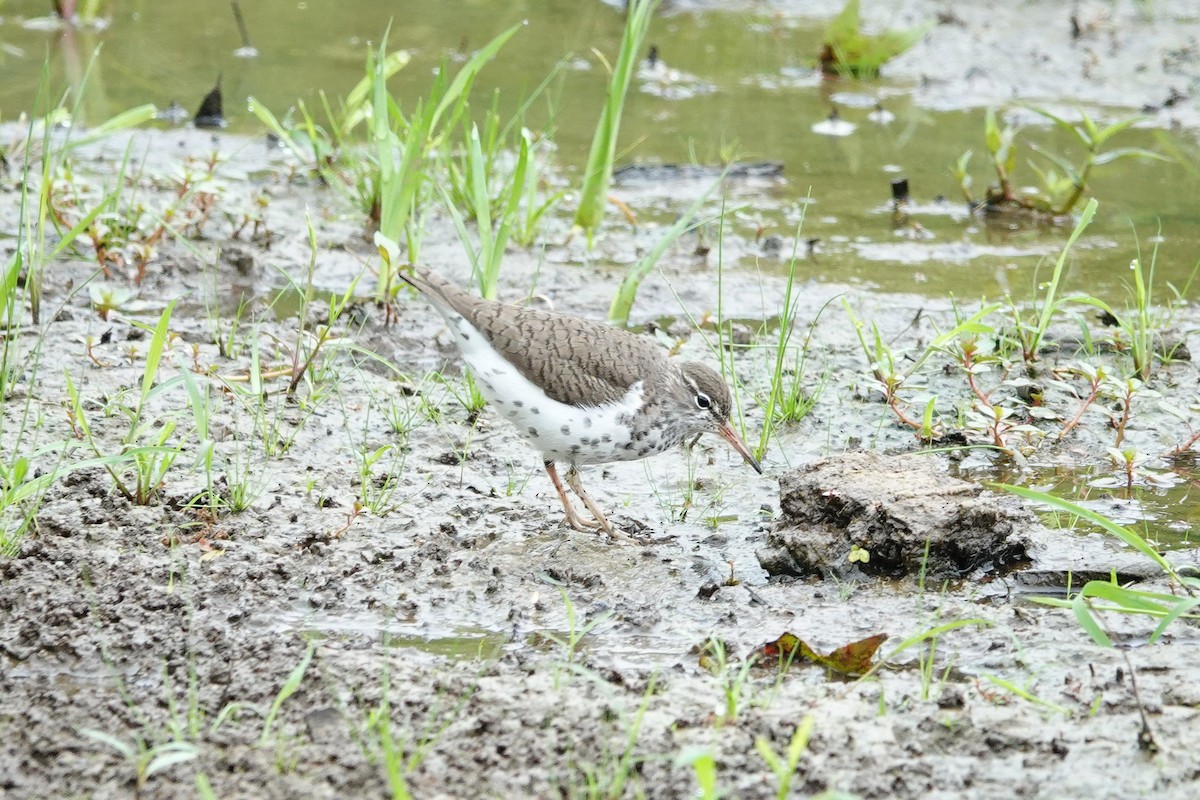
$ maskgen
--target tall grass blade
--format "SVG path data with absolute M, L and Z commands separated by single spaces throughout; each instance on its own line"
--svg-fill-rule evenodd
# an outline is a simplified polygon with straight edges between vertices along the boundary
M 310 643 L 301 660 L 289 675 L 281 689 L 274 699 L 264 721 L 262 732 L 259 739 L 259 746 L 268 744 L 275 720 L 284 702 L 300 689 L 305 673 L 315 652 L 315 645 Z
M 1023 487 L 1006 484 L 992 484 L 996 488 L 1001 489 L 1035 502 L 1044 504 L 1071 514 L 1088 521 L 1109 532 L 1132 548 L 1149 558 L 1157 564 L 1174 580 L 1179 581 L 1179 577 L 1175 571 L 1174 567 L 1143 538 L 1131 529 L 1124 527 L 1097 513 L 1066 500 L 1052 495 Z
M 589 239 L 602 220 L 615 157 L 619 130 L 625 99 L 655 10 L 661 0 L 629 0 L 626 13 L 626 22 L 616 61 L 610 79 L 605 101 L 591 144 L 580 195 L 580 201 L 574 221 L 575 225 L 587 232 Z
M 666 251 L 681 235 L 713 220 L 696 221 L 696 217 L 703 205 L 722 182 L 726 174 L 727 169 L 713 182 L 707 190 L 682 213 L 671 227 L 667 229 L 651 249 L 627 271 L 610 305 L 608 319 L 611 324 L 622 326 L 628 325 L 629 318 L 640 284 L 653 269 Z M 723 211 L 713 219 L 723 218 Z

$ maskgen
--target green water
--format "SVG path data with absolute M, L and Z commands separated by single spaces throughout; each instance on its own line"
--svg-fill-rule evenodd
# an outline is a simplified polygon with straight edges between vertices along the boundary
M 785 237 L 793 232 L 799 203 L 811 196 L 803 235 L 822 239 L 805 275 L 933 296 L 1027 295 L 1067 234 L 1061 229 L 996 225 L 965 218 L 951 165 L 965 149 L 976 149 L 974 178 L 980 188 L 990 181 L 983 160 L 983 110 L 934 112 L 911 106 L 904 84 L 885 79 L 869 83 L 819 81 L 809 66 L 821 34 L 820 23 L 778 19 L 764 10 L 665 15 L 656 20 L 650 35 L 666 63 L 706 83 L 713 91 L 679 99 L 660 96 L 678 87 L 641 84 L 629 97 L 621 136 L 622 162 L 715 162 L 723 149 L 735 149 L 741 158 L 783 161 L 787 182 L 752 196 L 734 231 L 750 237 L 756 224 Z M 49 2 L 10 2 L 0 25 L 0 121 L 34 108 L 46 59 L 55 93 L 78 82 L 93 51 L 102 44 L 82 107 L 85 118 L 93 123 L 135 104 L 180 102 L 191 112 L 220 75 L 231 131 L 258 133 L 262 126 L 245 109 L 245 97 L 253 95 L 281 115 L 299 98 L 316 105 L 321 91 L 336 99 L 362 77 L 365 51 L 391 25 L 389 44 L 412 52 L 413 60 L 392 82 L 397 96 L 410 102 L 425 93 L 443 56 L 455 64 L 511 24 L 528 21 L 477 82 L 477 108 L 499 89 L 502 109 L 511 113 L 564 58 L 566 65 L 528 113 L 529 125 L 553 128 L 561 169 L 578 172 L 598 114 L 606 74 L 592 48 L 612 57 L 619 41 L 623 17 L 616 9 L 593 0 L 416 2 L 258 0 L 241 4 L 257 58 L 236 57 L 241 40 L 228 3 L 120 2 L 104 31 L 41 28 L 29 20 L 48 11 Z M 1104 167 L 1092 184 L 1102 210 L 1072 259 L 1067 288 L 1093 292 L 1112 302 L 1124 302 L 1129 260 L 1163 231 L 1156 278 L 1182 286 L 1194 269 L 1200 246 L 1200 178 L 1179 164 L 1124 160 Z M 945 205 L 920 206 L 912 218 L 933 237 L 893 232 L 888 206 L 890 180 L 907 176 L 918 202 L 947 196 Z M 1166 131 L 1134 130 L 1119 145 L 1182 150 L 1194 165 L 1195 149 Z M 860 124 L 854 135 L 837 139 L 810 131 L 838 102 L 843 118 Z M 1028 139 L 1073 159 L 1080 155 L 1066 135 L 1043 128 L 1028 130 Z M 854 97 L 881 97 L 897 119 L 887 127 L 871 123 Z M 651 216 L 672 198 L 646 199 L 639 212 Z M 1019 175 L 1031 184 L 1035 175 L 1022 165 Z

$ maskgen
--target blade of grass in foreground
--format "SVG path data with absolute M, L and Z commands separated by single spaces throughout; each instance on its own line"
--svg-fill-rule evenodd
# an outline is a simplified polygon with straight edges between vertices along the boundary
M 1146 556 L 1159 565 L 1171 580 L 1182 585 L 1182 581 L 1171 563 L 1160 554 L 1142 537 L 1132 530 L 1120 525 L 1097 513 L 1078 505 L 1052 495 L 1023 487 L 1006 484 L 991 484 L 996 488 L 1015 494 L 1026 499 L 1053 507 L 1089 521 L 1115 536 L 1132 548 Z

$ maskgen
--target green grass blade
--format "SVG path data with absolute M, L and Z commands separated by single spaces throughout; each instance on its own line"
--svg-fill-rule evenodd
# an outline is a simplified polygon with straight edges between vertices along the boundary
M 126 129 L 137 126 L 154 119 L 158 109 L 152 104 L 145 104 L 120 113 L 100 124 L 91 128 L 83 136 L 69 141 L 66 146 L 67 150 L 73 149 L 89 144 Z
M 443 115 L 456 103 L 465 98 L 474 80 L 485 64 L 493 58 L 503 46 L 525 23 L 517 23 L 494 38 L 465 62 L 454 79 L 447 88 L 439 103 L 435 108 L 430 121 L 430 129 L 436 129 Z
M 274 699 L 264 721 L 262 732 L 259 739 L 259 746 L 265 745 L 269 742 L 274 722 L 284 702 L 300 689 L 305 673 L 315 652 L 315 645 L 310 643 L 301 660 L 289 675 L 280 691 Z
M 1095 198 L 1091 198 L 1085 207 L 1078 222 L 1070 235 L 1057 260 L 1051 281 L 1042 305 L 1041 312 L 1030 352 L 1036 353 L 1053 316 L 1058 306 L 1055 301 L 1056 294 L 1061 282 L 1061 278 L 1070 250 L 1091 222 L 1094 216 L 1098 204 Z
M 1079 623 L 1097 644 L 1104 647 L 1113 647 L 1112 641 L 1094 618 L 1088 605 L 1086 596 L 1081 592 L 1072 603 L 1072 608 Z
M 610 305 L 608 316 L 609 323 L 620 326 L 627 325 L 634 301 L 640 284 L 658 262 L 669 247 L 684 233 L 705 223 L 694 219 L 702 206 L 723 181 L 727 171 L 723 171 L 708 189 L 684 211 L 670 228 L 668 228 L 652 248 L 634 265 L 627 271 Z
M 649 29 L 653 13 L 661 0 L 630 0 L 626 14 L 626 23 L 601 115 L 594 134 L 585 170 L 584 179 L 574 223 L 590 235 L 599 225 L 602 219 L 614 162 L 623 107 L 642 47 Z
M 140 397 L 137 411 L 140 415 L 154 385 L 154 380 L 157 374 L 168 339 L 170 318 L 177 301 L 173 299 L 161 314 L 153 332 L 143 372 Z
M 1169 625 L 1193 609 L 1200 605 L 1200 597 L 1185 598 L 1176 603 L 1162 619 L 1149 638 L 1149 643 L 1154 644 L 1158 641 Z
M 1097 513 L 1066 500 L 1052 495 L 1023 487 L 1006 484 L 990 484 L 995 488 L 1010 492 L 1026 499 L 1047 505 L 1086 520 L 1109 532 L 1134 549 L 1151 559 L 1175 580 L 1179 580 L 1172 565 L 1137 533 Z

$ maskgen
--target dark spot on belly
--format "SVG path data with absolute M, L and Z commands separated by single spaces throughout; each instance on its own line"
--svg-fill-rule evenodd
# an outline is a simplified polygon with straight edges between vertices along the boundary
M 605 434 L 600 437 L 604 443 L 611 443 L 612 439 L 611 435 Z
M 581 449 L 580 445 L 572 445 L 569 452 L 573 455 L 578 455 Z
M 461 338 L 465 341 L 469 341 L 471 337 L 468 333 L 464 331 L 460 331 Z
M 532 406 L 530 410 L 532 414 L 538 415 L 540 412 L 539 408 L 535 406 Z
M 520 400 L 515 400 L 514 399 L 513 404 L 515 407 L 519 408 L 523 407 L 524 403 Z
M 570 425 L 562 425 L 560 431 L 565 436 L 570 434 Z
M 591 428 L 593 423 L 591 416 L 586 416 L 583 421 L 583 426 L 586 428 Z
M 650 452 L 651 448 L 649 446 L 645 446 L 638 449 L 637 453 L 639 457 L 643 457 L 647 456 Z
M 530 426 L 527 430 L 530 436 L 534 438 L 538 438 L 539 434 L 538 435 L 538 430 L 534 427 Z
M 632 451 L 634 448 L 634 443 L 632 442 L 628 442 L 624 444 L 623 449 L 628 451 Z

